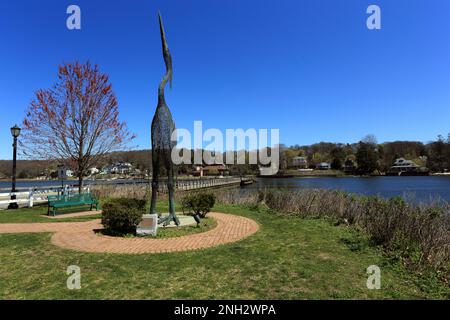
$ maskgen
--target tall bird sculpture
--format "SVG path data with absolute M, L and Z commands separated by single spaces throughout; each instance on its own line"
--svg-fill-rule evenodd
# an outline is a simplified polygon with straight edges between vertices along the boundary
M 173 220 L 177 226 L 180 224 L 175 212 L 174 201 L 174 165 L 171 158 L 171 152 L 176 143 L 170 139 L 175 129 L 175 125 L 170 111 L 165 101 L 164 92 L 167 82 L 170 81 L 170 87 L 172 87 L 172 77 L 173 73 L 172 66 L 172 60 L 166 40 L 164 28 L 160 13 L 158 11 L 163 56 L 166 67 L 166 73 L 160 83 L 158 90 L 158 104 L 152 121 L 151 130 L 152 154 L 152 166 L 153 170 L 152 181 L 152 190 L 150 214 L 156 214 L 156 204 L 158 188 L 160 169 L 163 165 L 167 172 L 168 182 L 167 186 L 169 193 L 169 215 L 165 217 L 160 217 L 158 223 L 168 224 Z

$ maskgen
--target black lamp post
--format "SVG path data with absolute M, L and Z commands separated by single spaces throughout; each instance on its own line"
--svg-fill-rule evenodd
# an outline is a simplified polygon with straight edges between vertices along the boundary
M 13 160 L 12 181 L 12 186 L 11 193 L 15 193 L 16 191 L 16 164 L 17 144 L 17 138 L 18 138 L 20 134 L 21 128 L 17 126 L 17 123 L 15 126 L 10 129 L 13 137 Z M 16 209 L 19 207 L 18 206 L 17 202 L 11 202 L 8 207 L 8 209 Z M 16 195 L 14 194 L 12 195 L 11 196 L 11 200 L 15 200 L 16 199 Z

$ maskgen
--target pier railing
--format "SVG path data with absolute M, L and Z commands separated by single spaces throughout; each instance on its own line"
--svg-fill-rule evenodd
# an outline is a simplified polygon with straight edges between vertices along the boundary
M 175 190 L 180 191 L 187 191 L 200 189 L 215 188 L 223 187 L 228 186 L 235 186 L 240 185 L 241 178 L 231 177 L 225 178 L 212 178 L 190 179 L 178 179 L 174 181 Z M 158 191 L 164 193 L 168 192 L 167 180 L 162 180 L 159 184 Z

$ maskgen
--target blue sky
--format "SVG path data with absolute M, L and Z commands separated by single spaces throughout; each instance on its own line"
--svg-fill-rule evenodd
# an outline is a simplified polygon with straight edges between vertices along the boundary
M 279 128 L 281 141 L 287 145 L 306 144 L 322 141 L 356 142 L 367 134 L 375 134 L 380 142 L 395 140 L 433 140 L 439 134 L 446 135 L 450 130 L 450 2 L 446 0 L 398 0 L 394 1 L 366 0 L 230 0 L 226 1 L 204 0 L 120 0 L 116 1 L 92 0 L 25 1 L 19 0 L 3 3 L 0 13 L 0 142 L 0 159 L 11 159 L 11 141 L 9 126 L 21 122 L 36 90 L 50 87 L 56 79 L 57 66 L 63 62 L 88 60 L 99 65 L 102 71 L 108 74 L 119 101 L 121 117 L 138 137 L 135 143 L 140 148 L 150 148 L 150 124 L 157 101 L 157 86 L 165 70 L 163 62 L 156 13 L 160 9 L 164 19 L 169 47 L 172 53 L 174 69 L 173 89 L 167 93 L 167 101 L 178 127 L 192 129 L 194 120 L 202 120 L 204 128 Z M 69 31 L 66 27 L 66 8 L 71 4 L 79 5 L 82 13 L 82 30 Z M 366 8 L 371 4 L 380 5 L 382 12 L 382 29 L 374 31 L 366 28 Z

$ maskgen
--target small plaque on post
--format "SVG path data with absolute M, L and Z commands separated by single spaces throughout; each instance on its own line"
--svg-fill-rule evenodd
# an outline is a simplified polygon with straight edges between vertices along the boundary
M 149 235 L 156 236 L 157 232 L 158 222 L 158 215 L 156 214 L 144 214 L 142 220 L 136 228 L 136 234 L 139 236 L 144 236 Z

